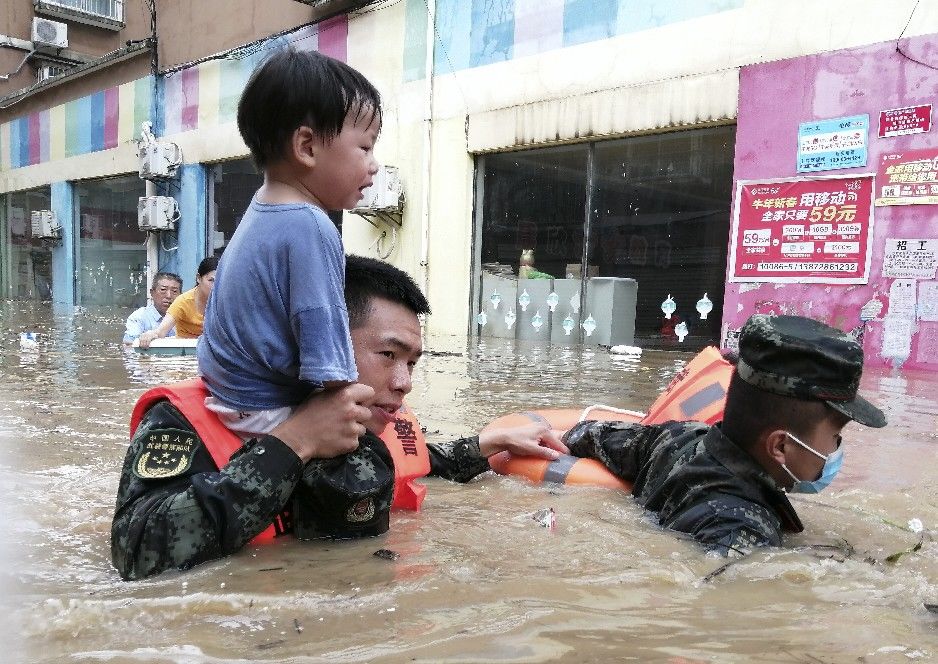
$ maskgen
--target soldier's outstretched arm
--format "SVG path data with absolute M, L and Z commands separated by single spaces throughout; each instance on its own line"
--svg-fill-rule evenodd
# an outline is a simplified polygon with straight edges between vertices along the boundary
M 657 446 L 664 427 L 658 426 L 648 426 L 634 423 L 595 421 L 588 420 L 579 423 L 565 433 L 562 440 L 574 456 L 599 460 L 614 474 L 626 481 L 633 482 L 645 464 L 649 459 Z
M 297 455 L 278 438 L 267 436 L 247 444 L 220 471 L 186 419 L 169 402 L 160 402 L 150 409 L 140 424 L 126 454 L 120 481 L 111 535 L 112 561 L 123 579 L 138 579 L 173 568 L 185 568 L 235 552 L 266 528 L 286 505 L 302 473 L 302 463 Z
M 453 481 L 464 483 L 469 481 L 478 475 L 491 469 L 487 459 L 480 451 L 478 435 L 441 443 L 427 443 L 431 467 L 429 475 L 439 477 Z

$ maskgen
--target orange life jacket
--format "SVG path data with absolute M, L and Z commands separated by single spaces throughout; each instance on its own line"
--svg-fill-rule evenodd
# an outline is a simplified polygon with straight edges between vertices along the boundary
M 240 438 L 225 427 L 216 414 L 205 407 L 204 402 L 209 393 L 202 380 L 198 378 L 151 388 L 139 398 L 132 412 L 130 424 L 131 438 L 148 410 L 160 400 L 167 400 L 182 413 L 197 433 L 219 469 L 223 468 L 243 444 Z M 404 405 L 397 414 L 396 419 L 387 425 L 379 437 L 387 447 L 394 461 L 395 483 L 392 509 L 419 510 L 426 493 L 426 487 L 414 481 L 430 472 L 430 461 L 425 439 L 413 411 Z M 264 531 L 252 540 L 254 544 L 273 539 L 286 531 L 284 515 L 278 515 L 277 519 Z

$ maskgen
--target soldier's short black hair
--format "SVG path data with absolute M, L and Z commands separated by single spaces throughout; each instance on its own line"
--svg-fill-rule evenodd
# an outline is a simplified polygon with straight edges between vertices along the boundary
M 842 424 L 846 424 L 848 418 L 839 414 L 822 401 L 786 396 L 762 390 L 745 381 L 734 369 L 728 389 L 721 428 L 724 434 L 742 448 L 749 449 L 757 442 L 763 432 L 781 429 L 806 438 L 821 422 L 830 417 L 842 418 Z
M 156 287 L 157 283 L 162 279 L 171 280 L 176 282 L 181 290 L 183 283 L 181 277 L 175 273 L 162 271 L 155 274 L 151 283 L 151 290 Z
M 251 75 L 242 93 L 238 106 L 237 125 L 258 169 L 263 169 L 285 155 L 286 146 L 296 129 L 306 125 L 326 141 L 331 141 L 340 133 L 348 115 L 352 113 L 381 120 L 381 102 L 379 92 L 361 73 L 344 63 L 314 51 L 301 51 L 289 47 L 277 51 L 263 62 Z
M 356 329 L 364 325 L 370 312 L 372 298 L 382 298 L 402 305 L 417 315 L 430 314 L 430 307 L 428 301 L 412 278 L 400 269 L 386 262 L 371 258 L 353 255 L 348 255 L 346 262 L 345 285 L 345 299 L 351 329 Z

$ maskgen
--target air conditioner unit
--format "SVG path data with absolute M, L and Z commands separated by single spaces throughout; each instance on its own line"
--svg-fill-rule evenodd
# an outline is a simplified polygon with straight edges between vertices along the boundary
M 31 212 L 31 233 L 34 238 L 58 238 L 61 227 L 57 220 L 56 213 L 50 210 L 39 210 Z
M 32 40 L 37 49 L 62 49 L 68 47 L 67 30 L 67 24 L 43 18 L 34 17 L 32 25 Z
M 179 218 L 178 204 L 174 198 L 163 196 L 149 196 L 138 198 L 138 225 L 141 230 L 150 231 L 158 231 L 173 230 Z
M 63 74 L 67 72 L 69 68 L 68 67 L 53 65 L 43 65 L 38 68 L 37 77 L 39 83 Z
M 398 213 L 402 211 L 403 201 L 403 190 L 399 175 L 399 168 L 391 166 L 381 166 L 373 179 L 373 184 L 363 191 L 363 197 L 352 212 L 393 212 Z
M 140 159 L 139 174 L 141 179 L 159 179 L 175 177 L 182 160 L 182 154 L 180 148 L 174 143 L 161 142 L 141 143 L 139 154 Z

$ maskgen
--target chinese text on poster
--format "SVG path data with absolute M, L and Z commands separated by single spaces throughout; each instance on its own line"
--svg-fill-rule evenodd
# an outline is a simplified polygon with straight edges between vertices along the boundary
M 938 204 L 938 149 L 921 149 L 883 154 L 878 168 L 876 184 L 878 196 L 875 201 L 876 206 L 922 204 Z
M 807 122 L 799 124 L 798 141 L 798 156 L 797 169 L 799 173 L 814 172 L 866 166 L 867 160 L 867 147 L 869 124 L 869 115 L 859 115 L 847 117 Z
M 730 281 L 867 284 L 870 258 L 869 246 L 872 230 L 872 175 L 758 182 L 738 182 L 733 224 Z

